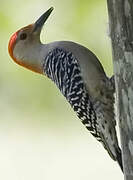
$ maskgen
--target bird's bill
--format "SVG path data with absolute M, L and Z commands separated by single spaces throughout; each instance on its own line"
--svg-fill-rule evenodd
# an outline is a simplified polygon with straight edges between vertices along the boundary
M 54 8 L 52 7 L 49 9 L 40 17 L 39 18 L 34 24 L 34 30 L 33 31 L 35 32 L 39 30 L 39 32 L 42 28 L 44 24 L 50 15 Z

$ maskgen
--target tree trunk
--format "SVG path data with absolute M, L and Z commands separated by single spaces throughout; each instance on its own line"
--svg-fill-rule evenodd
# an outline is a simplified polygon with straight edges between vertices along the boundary
M 115 84 L 116 88 L 117 104 L 117 110 L 119 122 L 120 132 L 121 142 L 123 161 L 124 170 L 124 174 L 125 180 L 133 180 L 133 0 L 107 0 L 109 18 L 110 34 L 112 42 L 112 47 L 114 63 Z

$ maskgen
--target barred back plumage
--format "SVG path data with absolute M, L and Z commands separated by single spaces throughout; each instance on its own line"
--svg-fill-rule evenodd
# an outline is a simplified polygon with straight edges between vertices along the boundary
M 107 124 L 106 126 L 107 121 L 104 116 L 106 116 L 106 112 L 104 115 L 103 109 L 106 109 L 106 104 L 102 103 L 98 100 L 96 100 L 89 96 L 89 95 L 82 77 L 80 67 L 77 60 L 73 55 L 71 52 L 67 52 L 64 50 L 59 48 L 55 48 L 46 55 L 44 62 L 43 67 L 45 74 L 46 75 L 55 83 L 62 93 L 66 98 L 74 110 L 81 121 L 94 137 L 103 144 L 104 147 L 108 152 L 112 159 L 117 160 L 122 169 L 121 151 L 118 145 L 115 129 L 115 124 L 114 124 L 112 129 L 110 129 L 110 123 L 115 123 L 116 120 L 109 122 L 109 129 Z M 112 143 L 110 144 L 108 143 L 111 139 Z M 114 117 L 114 113 L 113 111 L 113 115 Z M 107 126 L 107 128 L 104 127 Z M 107 110 L 109 113 L 108 109 Z
M 96 124 L 96 115 L 91 102 L 88 94 L 85 87 L 81 74 L 80 68 L 76 59 L 72 54 L 73 53 L 63 51 L 62 49 L 56 48 L 48 54 L 45 60 L 44 67 L 45 74 L 53 81 L 54 81 L 62 93 L 66 98 L 71 105 L 74 110 L 77 114 L 77 115 L 81 120 L 82 122 L 91 133 L 94 136 L 99 140 L 101 140 L 101 139 L 97 130 Z

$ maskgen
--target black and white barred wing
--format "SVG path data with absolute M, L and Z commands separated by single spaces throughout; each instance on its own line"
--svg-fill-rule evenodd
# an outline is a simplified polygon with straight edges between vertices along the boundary
M 96 115 L 91 102 L 90 99 L 89 95 L 86 90 L 82 77 L 80 67 L 77 60 L 73 55 L 73 54 L 64 50 L 57 48 L 53 50 L 47 55 L 47 56 L 45 60 L 44 67 L 44 71 L 47 76 L 55 83 L 71 105 L 74 110 L 75 111 L 82 122 L 91 133 L 94 136 L 99 140 L 101 139 L 97 130 L 96 123 L 97 125 L 96 119 Z
M 85 83 L 84 83 L 82 75 L 78 61 L 72 53 L 59 48 L 56 48 L 49 52 L 44 61 L 43 69 L 44 67 L 44 73 L 54 82 L 71 105 L 74 110 L 77 114 L 81 121 L 95 138 L 99 141 L 101 141 L 104 146 L 104 147 L 108 152 L 111 157 L 115 160 L 117 160 L 119 154 L 120 160 L 117 161 L 121 161 L 121 154 L 117 139 L 113 117 L 110 116 L 110 112 L 108 111 L 107 110 L 107 106 L 102 101 L 94 99 L 92 99 L 94 98 L 89 96 L 89 92 L 86 89 Z M 113 136 L 111 138 L 111 133 Z M 113 112 L 113 109 L 110 110 Z M 108 118 L 109 116 L 109 119 L 105 119 Z

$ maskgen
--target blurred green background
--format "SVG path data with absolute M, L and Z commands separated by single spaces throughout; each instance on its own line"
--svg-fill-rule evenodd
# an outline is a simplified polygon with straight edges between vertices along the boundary
M 36 1 L 30 0 L 24 0 L 20 1 L 14 0 L 11 1 L 3 0 L 0 6 L 0 45 L 1 59 L 0 82 L 0 147 L 0 179 L 5 180 L 40 180 L 57 180 L 73 180 L 103 179 L 113 180 L 111 178 L 122 178 L 122 175 L 117 164 L 113 162 L 103 148 L 90 134 L 82 125 L 69 105 L 54 84 L 45 77 L 27 70 L 19 66 L 12 61 L 8 54 L 8 42 L 11 35 L 17 30 L 24 26 L 32 23 L 45 11 L 53 5 L 54 10 L 44 27 L 41 36 L 41 40 L 45 43 L 57 40 L 69 40 L 77 42 L 87 47 L 95 53 L 102 63 L 107 74 L 111 76 L 113 72 L 112 68 L 110 40 L 108 36 L 109 32 L 108 27 L 108 22 L 106 0 L 66 0 L 40 0 Z

